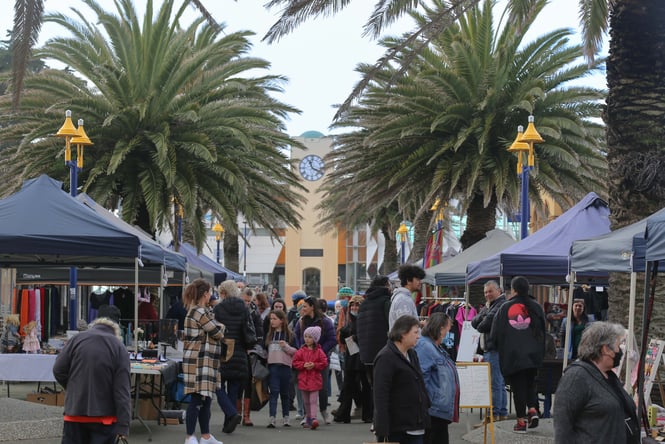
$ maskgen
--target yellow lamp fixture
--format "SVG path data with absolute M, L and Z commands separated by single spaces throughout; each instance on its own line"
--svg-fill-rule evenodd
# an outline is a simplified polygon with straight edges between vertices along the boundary
M 83 155 L 84 147 L 93 145 L 93 142 L 89 138 L 86 133 L 84 129 L 84 120 L 79 118 L 78 122 L 77 135 L 73 137 L 70 141 L 71 144 L 75 144 L 77 147 L 77 168 L 83 168 L 84 159 Z
M 71 119 L 71 110 L 66 110 L 66 117 L 65 121 L 61 127 L 56 134 L 56 136 L 65 138 L 66 145 L 65 158 L 65 162 L 71 161 L 71 155 L 70 144 L 71 138 L 78 135 L 77 129 L 75 128 Z
M 534 144 L 538 143 L 542 143 L 545 141 L 538 132 L 535 127 L 534 120 L 534 116 L 530 115 L 528 118 L 528 125 L 526 130 L 519 141 L 528 143 L 530 148 L 528 158 L 528 165 L 532 168 L 535 164 Z
M 405 242 L 406 240 L 406 234 L 408 233 L 408 229 L 405 223 L 403 222 L 399 227 L 397 231 L 399 232 L 401 242 Z
M 523 169 L 522 154 L 530 152 L 531 147 L 528 143 L 520 141 L 523 136 L 524 129 L 521 124 L 517 129 L 517 135 L 515 139 L 507 151 L 517 153 L 518 162 L 517 163 L 517 175 L 521 174 Z
M 215 234 L 216 241 L 220 241 L 221 239 L 221 237 L 224 231 L 224 229 L 217 221 L 212 228 L 212 231 L 216 233 Z

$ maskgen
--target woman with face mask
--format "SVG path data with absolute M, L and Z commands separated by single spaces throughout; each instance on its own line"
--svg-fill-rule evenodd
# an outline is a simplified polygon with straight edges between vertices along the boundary
M 625 330 L 621 325 L 605 322 L 595 322 L 585 329 L 578 348 L 578 360 L 569 365 L 558 384 L 553 411 L 555 444 L 563 444 L 588 443 L 593 442 L 613 444 L 635 444 L 640 442 L 640 429 L 638 423 L 635 403 L 623 388 L 622 383 L 612 369 L 619 366 L 624 352 L 620 347 L 625 335 Z
M 346 345 L 344 353 L 344 369 L 343 385 L 340 398 L 340 404 L 334 415 L 334 421 L 340 423 L 350 423 L 351 419 L 351 409 L 353 401 L 355 398 L 357 406 L 368 405 L 371 392 L 364 367 L 360 359 L 359 350 L 357 344 L 357 319 L 360 306 L 364 300 L 362 296 L 352 296 L 348 303 L 348 316 L 345 320 L 345 325 L 340 328 L 340 341 Z

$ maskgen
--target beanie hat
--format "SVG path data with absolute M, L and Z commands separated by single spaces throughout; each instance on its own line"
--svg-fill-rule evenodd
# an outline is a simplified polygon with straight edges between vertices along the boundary
M 300 300 L 306 299 L 307 295 L 303 290 L 299 290 L 292 294 L 292 301 L 295 303 Z
M 304 334 L 305 336 L 309 336 L 313 339 L 315 343 L 318 343 L 320 339 L 321 335 L 321 328 L 317 326 L 313 326 L 305 329 Z
M 104 304 L 99 307 L 98 312 L 98 317 L 103 317 L 109 319 L 119 325 L 121 314 L 120 310 L 117 306 Z
M 344 298 L 351 297 L 354 295 L 354 291 L 351 288 L 347 287 L 343 287 L 338 290 L 338 295 L 337 293 L 338 298 Z

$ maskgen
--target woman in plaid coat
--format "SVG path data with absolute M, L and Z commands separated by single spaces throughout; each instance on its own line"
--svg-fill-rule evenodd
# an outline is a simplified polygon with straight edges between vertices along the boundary
M 208 305 L 211 293 L 211 285 L 203 279 L 197 279 L 187 286 L 183 296 L 183 302 L 188 309 L 184 324 L 184 351 L 182 364 L 184 376 L 184 393 L 192 395 L 186 414 L 186 437 L 185 444 L 198 444 L 198 440 L 194 435 L 197 420 L 201 430 L 201 444 L 222 444 L 210 434 L 209 424 L 210 420 L 210 409 L 212 397 L 220 383 L 218 376 L 221 354 L 221 341 L 223 337 L 224 329 L 223 325 L 215 321 L 214 316 Z

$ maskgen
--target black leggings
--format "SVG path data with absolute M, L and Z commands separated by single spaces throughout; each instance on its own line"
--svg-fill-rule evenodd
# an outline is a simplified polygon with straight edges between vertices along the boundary
M 515 409 L 517 418 L 526 418 L 527 414 L 527 407 L 539 410 L 537 391 L 536 379 L 537 369 L 525 369 L 510 375 L 505 375 L 505 379 L 509 382 L 513 396 L 515 405 Z

